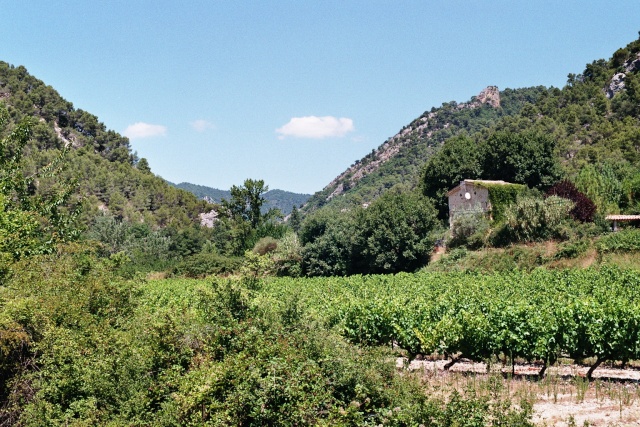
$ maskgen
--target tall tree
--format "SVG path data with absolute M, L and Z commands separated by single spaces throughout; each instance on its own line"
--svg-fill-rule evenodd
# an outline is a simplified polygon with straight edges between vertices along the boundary
M 434 199 L 439 217 L 443 219 L 448 216 L 448 207 L 446 193 L 462 180 L 479 178 L 482 172 L 481 163 L 481 154 L 476 143 L 465 135 L 448 139 L 437 153 L 430 158 L 424 168 L 422 186 L 424 195 Z
M 269 236 L 278 238 L 283 236 L 285 226 L 275 224 L 275 220 L 281 218 L 280 210 L 271 208 L 267 213 L 262 213 L 262 207 L 265 201 L 264 196 L 268 189 L 263 180 L 257 180 L 247 179 L 242 186 L 232 186 L 230 190 L 231 198 L 222 200 L 223 210 L 223 218 L 226 222 L 233 240 L 232 245 L 234 254 L 242 255 L 246 249 L 250 249 L 259 238 Z
M 290 215 L 289 218 L 289 225 L 297 234 L 300 229 L 301 225 L 301 218 L 300 213 L 297 207 L 294 205 Z
M 222 203 L 232 217 L 239 218 L 250 223 L 253 228 L 257 228 L 261 224 L 264 219 L 261 210 L 265 200 L 263 196 L 268 190 L 268 186 L 266 186 L 263 180 L 258 180 L 246 179 L 243 186 L 232 186 L 230 190 L 231 196 L 229 200 L 223 199 Z
M 73 182 L 56 182 L 60 171 L 64 165 L 65 151 L 48 165 L 27 176 L 23 172 L 23 150 L 32 135 L 33 120 L 29 118 L 24 119 L 7 132 L 9 125 L 9 115 L 7 109 L 0 104 L 0 169 L 0 263 L 9 259 L 16 260 L 25 256 L 46 251 L 52 248 L 55 243 L 76 237 L 77 232 L 72 223 L 73 215 L 63 212 L 63 206 L 74 189 Z M 50 182 L 45 193 L 38 192 L 38 188 L 45 180 Z
M 482 169 L 482 175 L 483 179 L 500 180 L 527 185 L 532 188 L 546 189 L 555 183 L 560 176 L 560 168 L 555 152 L 555 141 L 549 136 L 534 132 L 517 133 L 513 132 L 497 132 L 488 139 L 481 145 Z

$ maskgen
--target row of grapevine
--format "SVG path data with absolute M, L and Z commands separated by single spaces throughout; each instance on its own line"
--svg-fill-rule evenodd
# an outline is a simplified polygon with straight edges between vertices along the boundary
M 288 294 L 295 293 L 309 311 L 313 311 L 328 323 L 339 328 L 344 336 L 353 342 L 369 345 L 387 345 L 395 343 L 412 354 L 438 354 L 451 358 L 463 357 L 478 361 L 499 357 L 544 362 L 545 368 L 562 356 L 575 359 L 596 358 L 589 375 L 604 360 L 626 361 L 640 359 L 640 273 L 611 268 L 598 269 L 496 273 L 489 275 L 470 273 L 434 273 L 400 274 L 393 276 L 354 276 L 346 278 L 312 279 L 280 279 L 267 282 L 261 292 L 276 304 Z

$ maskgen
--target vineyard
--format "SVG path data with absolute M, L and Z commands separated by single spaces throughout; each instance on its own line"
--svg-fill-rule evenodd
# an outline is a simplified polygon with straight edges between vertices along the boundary
M 451 360 L 449 366 L 463 357 L 475 361 L 513 361 L 520 359 L 541 364 L 540 376 L 562 356 L 580 362 L 586 359 L 595 360 L 586 376 L 591 379 L 594 370 L 604 361 L 626 362 L 640 359 L 640 272 L 610 268 L 597 269 L 498 273 L 489 275 L 462 273 L 429 273 L 314 279 L 274 279 L 265 282 L 256 301 L 285 310 L 301 312 L 321 319 L 328 326 L 337 328 L 347 340 L 364 345 L 395 345 L 407 351 L 411 358 L 419 354 L 443 356 Z

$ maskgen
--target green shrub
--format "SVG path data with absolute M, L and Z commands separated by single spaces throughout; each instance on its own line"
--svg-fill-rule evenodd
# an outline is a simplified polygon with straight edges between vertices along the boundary
M 174 267 L 172 271 L 173 275 L 189 277 L 193 278 L 202 277 L 209 275 L 215 275 L 231 273 L 239 269 L 242 264 L 242 258 L 234 257 L 228 257 L 213 253 L 200 253 L 185 258 Z
M 554 255 L 554 259 L 573 259 L 585 253 L 589 247 L 589 242 L 585 240 L 576 241 L 568 242 L 560 246 Z
M 620 252 L 631 252 L 640 251 L 640 229 L 627 229 L 611 233 L 601 237 L 597 242 L 596 247 L 599 253 Z
M 297 277 L 302 274 L 302 248 L 298 238 L 297 234 L 293 232 L 289 232 L 278 241 L 278 246 L 276 250 L 273 254 L 273 258 L 276 268 L 276 274 L 280 276 L 288 276 Z
M 485 187 L 488 191 L 489 198 L 491 205 L 491 213 L 494 221 L 498 222 L 504 220 L 504 213 L 508 206 L 516 202 L 518 197 L 528 190 L 526 186 L 518 184 L 497 184 L 479 183 L 478 185 Z
M 483 213 L 476 213 L 467 215 L 458 215 L 454 220 L 451 232 L 451 238 L 447 244 L 447 246 L 454 248 L 463 246 L 473 250 L 481 248 L 485 242 L 485 237 L 489 229 L 489 221 Z
M 519 198 L 517 202 L 509 206 L 505 212 L 505 221 L 501 229 L 496 233 L 496 239 L 499 243 L 528 242 L 555 237 L 562 222 L 568 218 L 568 213 L 573 205 L 570 201 L 555 196 L 551 196 L 545 199 L 527 197 Z
M 270 236 L 261 238 L 253 247 L 253 252 L 259 255 L 263 255 L 274 252 L 278 247 L 278 241 L 274 238 Z

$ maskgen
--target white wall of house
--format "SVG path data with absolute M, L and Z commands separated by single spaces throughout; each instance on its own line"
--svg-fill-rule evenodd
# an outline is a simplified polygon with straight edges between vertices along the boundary
M 449 216 L 449 222 L 451 227 L 456 216 L 461 215 L 478 213 L 482 212 L 487 214 L 491 208 L 489 198 L 488 189 L 482 186 L 478 185 L 472 180 L 461 181 L 459 185 L 448 192 Z

